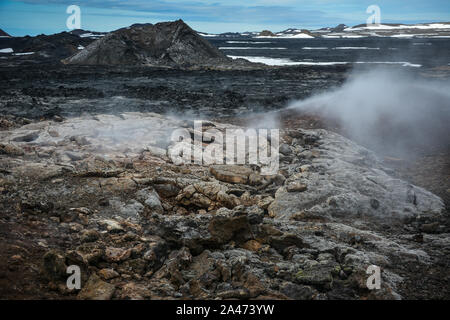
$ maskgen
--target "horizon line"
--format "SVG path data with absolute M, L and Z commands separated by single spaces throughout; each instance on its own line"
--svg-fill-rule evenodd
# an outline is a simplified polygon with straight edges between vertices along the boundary
M 182 18 L 174 20 L 161 21 L 154 23 L 141 23 L 137 22 L 132 24 L 107 31 L 98 31 L 89 29 L 85 29 L 81 28 L 68 30 L 69 29 L 63 29 L 60 31 L 52 33 L 37 33 L 33 36 L 45 35 L 52 35 L 61 33 L 66 32 L 70 32 L 76 30 L 80 30 L 94 32 L 108 33 L 116 31 L 120 29 L 129 27 L 135 24 L 150 24 L 154 25 L 159 23 L 168 22 L 172 22 L 176 21 L 181 20 L 198 33 L 209 34 L 215 34 L 217 35 L 229 33 L 241 33 L 250 33 L 261 32 L 267 30 L 272 32 L 276 34 L 283 31 L 291 29 L 306 30 L 310 31 L 319 30 L 327 28 L 334 28 L 340 25 L 344 25 L 350 27 L 354 27 L 364 25 L 365 23 L 358 24 L 351 26 L 345 23 L 340 23 L 334 26 L 324 26 L 316 28 L 292 27 L 277 31 L 273 31 L 267 28 L 257 31 L 256 30 L 252 31 L 247 30 L 245 31 L 228 31 L 217 33 L 211 33 L 204 31 L 196 30 L 190 26 L 190 24 L 186 22 Z M 446 23 L 450 24 L 450 21 L 432 21 L 428 22 L 417 22 L 413 23 L 391 22 L 383 22 L 379 25 L 410 25 L 427 24 Z M 32 36 L 30 34 L 15 36 L 10 33 L 2 27 L 0 27 L 0 31 L 1 30 L 8 34 L 12 37 L 21 37 Z

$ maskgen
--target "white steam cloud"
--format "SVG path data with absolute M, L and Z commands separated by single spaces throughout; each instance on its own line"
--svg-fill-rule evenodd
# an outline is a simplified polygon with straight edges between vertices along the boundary
M 346 135 L 358 142 L 384 154 L 401 156 L 405 157 L 414 155 L 417 150 L 427 148 L 438 144 L 447 148 L 450 147 L 450 81 L 441 81 L 426 79 L 417 75 L 384 69 L 371 70 L 373 71 L 356 72 L 339 88 L 312 97 L 305 100 L 292 102 L 288 108 L 304 113 L 318 114 L 326 119 L 338 124 Z

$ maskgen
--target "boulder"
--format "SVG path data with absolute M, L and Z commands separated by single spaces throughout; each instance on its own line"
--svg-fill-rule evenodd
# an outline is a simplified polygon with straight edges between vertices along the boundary
M 210 167 L 210 171 L 213 176 L 217 179 L 224 182 L 240 184 L 245 184 L 249 181 L 249 176 L 254 172 L 249 168 L 244 166 L 232 165 L 214 165 Z
M 105 259 L 110 262 L 118 262 L 126 260 L 130 257 L 131 253 L 131 249 L 126 249 L 110 247 L 105 248 Z
M 275 34 L 272 32 L 268 30 L 264 30 L 260 32 L 259 35 L 259 36 L 266 37 L 275 37 Z
M 158 193 L 152 188 L 147 188 L 145 189 L 139 190 L 136 194 L 137 197 L 139 201 L 140 201 L 148 208 L 152 211 L 158 213 L 163 213 L 164 211 Z
M 225 243 L 233 239 L 237 241 L 244 241 L 251 237 L 251 233 L 247 218 L 245 215 L 231 217 L 223 215 L 217 215 L 211 220 L 209 224 L 208 229 L 213 239 L 220 243 Z
M 24 155 L 24 150 L 19 147 L 13 144 L 6 144 L 0 143 L 0 154 L 4 154 L 12 156 L 20 156 Z
M 99 278 L 96 274 L 92 274 L 87 282 L 78 295 L 77 298 L 81 300 L 110 300 L 115 292 L 115 286 L 104 281 Z
M 118 273 L 113 269 L 109 268 L 105 268 L 98 271 L 98 274 L 102 279 L 107 280 L 113 279 L 119 277 L 119 273 Z
M 44 255 L 43 260 L 43 272 L 46 277 L 50 280 L 63 280 L 68 277 L 67 272 L 67 267 L 65 263 L 65 255 L 61 251 L 55 250 L 50 250 Z

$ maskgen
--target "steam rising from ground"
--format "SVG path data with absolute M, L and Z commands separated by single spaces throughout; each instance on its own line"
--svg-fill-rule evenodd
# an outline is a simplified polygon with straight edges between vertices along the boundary
M 355 72 L 342 87 L 312 97 L 307 99 L 291 103 L 288 107 L 306 113 L 313 113 L 337 123 L 351 139 L 385 154 L 405 157 L 412 156 L 417 150 L 437 145 L 450 147 L 450 83 L 420 78 L 411 74 L 385 69 L 377 69 L 371 71 Z

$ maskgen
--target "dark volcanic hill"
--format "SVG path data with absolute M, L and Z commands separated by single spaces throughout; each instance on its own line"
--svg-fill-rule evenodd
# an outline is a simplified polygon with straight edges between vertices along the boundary
M 12 48 L 14 53 L 34 53 L 33 58 L 36 61 L 42 61 L 59 62 L 60 59 L 63 59 L 77 52 L 82 48 L 88 45 L 94 41 L 94 39 L 89 37 L 83 37 L 67 32 L 56 33 L 58 34 L 44 35 L 44 34 L 32 37 L 31 36 L 17 37 L 8 37 L 0 38 L 0 48 Z M 16 57 L 19 58 L 27 58 L 32 56 L 25 56 L 23 57 Z
M 83 50 L 62 61 L 68 64 L 97 65 L 137 65 L 180 67 L 203 66 L 214 66 L 226 64 L 231 64 L 231 60 L 206 40 L 201 37 L 197 33 L 181 20 L 171 22 L 164 22 L 156 24 L 137 24 L 111 32 L 104 37 L 92 43 Z
M 1 29 L 0 30 L 0 37 L 12 37 L 10 35 Z
M 347 28 L 347 25 L 343 24 L 340 24 L 335 27 L 330 29 L 330 31 L 335 32 L 340 32 L 345 31 L 343 30 Z
M 98 32 L 80 29 L 75 29 L 68 32 L 71 34 L 76 35 L 82 38 L 86 38 L 97 39 L 104 36 L 108 32 Z

